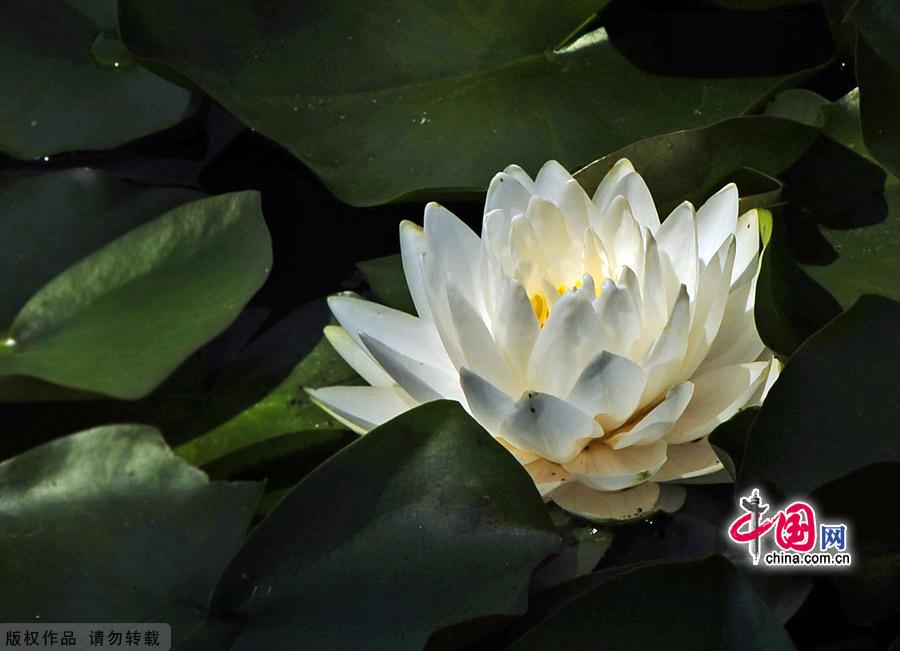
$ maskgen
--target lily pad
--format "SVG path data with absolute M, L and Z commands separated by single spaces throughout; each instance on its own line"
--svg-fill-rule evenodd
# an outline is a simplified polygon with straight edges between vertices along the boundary
M 551 157 L 572 169 L 636 140 L 680 129 L 701 127 L 743 113 L 768 95 L 807 73 L 752 76 L 743 71 L 711 77 L 663 76 L 639 68 L 612 45 L 603 26 L 582 35 L 583 27 L 605 3 L 580 0 L 557 4 L 504 2 L 476 6 L 460 1 L 423 5 L 395 1 L 344 5 L 339 12 L 326 0 L 264 7 L 249 0 L 235 0 L 210 10 L 179 0 L 149 2 L 120 1 L 120 25 L 127 48 L 141 59 L 161 63 L 188 77 L 251 127 L 279 143 L 308 165 L 340 199 L 355 205 L 369 205 L 439 191 L 482 189 L 494 173 L 514 161 L 533 171 Z
M 789 636 L 773 614 L 731 563 L 720 556 L 713 556 L 705 559 L 683 562 L 654 562 L 622 567 L 607 572 L 605 581 L 592 581 L 594 588 L 573 592 L 573 598 L 564 603 L 509 647 L 517 651 L 549 648 L 586 649 L 612 648 L 618 651 L 664 648 L 668 649 L 725 648 L 758 649 L 795 649 Z M 648 626 L 648 618 L 659 617 L 659 626 Z
M 782 117 L 764 116 L 745 116 L 722 121 L 709 127 L 679 131 L 641 140 L 605 156 L 578 171 L 575 176 L 589 193 L 593 192 L 605 175 L 620 158 L 629 158 L 646 181 L 661 214 L 665 215 L 685 199 L 698 205 L 730 180 L 745 167 L 770 176 L 778 176 L 800 157 L 817 137 L 817 129 Z M 760 138 L 759 133 L 766 133 L 768 137 Z
M 265 280 L 271 264 L 271 245 L 256 192 L 241 192 L 195 201 L 180 206 L 132 230 L 69 267 L 32 296 L 9 325 L 0 352 L 0 376 L 27 376 L 62 386 L 128 399 L 140 398 L 150 392 L 193 351 L 226 328 Z
M 47 443 L 0 464 L 0 579 L 4 586 L 0 599 L 0 610 L 9 621 L 74 622 L 139 622 L 153 619 L 169 622 L 177 615 L 181 621 L 199 619 L 219 574 L 242 542 L 263 486 L 253 482 L 210 482 L 205 474 L 174 457 L 155 428 L 137 425 L 116 425 L 87 430 Z M 176 636 L 185 633 L 176 626 Z
M 900 444 L 895 437 L 885 434 L 894 431 L 900 415 L 900 404 L 895 398 L 900 357 L 897 333 L 900 328 L 900 303 L 882 297 L 868 295 L 805 342 L 790 359 L 769 394 L 751 428 L 738 475 L 739 482 L 761 477 L 773 481 L 789 496 L 807 495 L 814 489 L 869 464 L 879 462 L 900 462 Z
M 519 614 L 525 611 L 530 574 L 543 559 L 559 549 L 559 541 L 539 494 L 524 469 L 454 402 L 431 402 L 386 423 L 338 453 L 299 483 L 258 526 L 222 576 L 211 603 L 212 614 L 246 620 L 232 650 L 305 648 L 422 649 L 431 633 L 450 625 L 491 614 Z
M 0 150 L 18 158 L 30 159 L 66 151 L 107 149 L 172 126 L 182 121 L 191 112 L 191 92 L 157 76 L 138 64 L 121 43 L 118 36 L 115 0 L 43 0 L 39 2 L 6 2 L 0 10 L 0 79 L 7 90 L 0 97 Z

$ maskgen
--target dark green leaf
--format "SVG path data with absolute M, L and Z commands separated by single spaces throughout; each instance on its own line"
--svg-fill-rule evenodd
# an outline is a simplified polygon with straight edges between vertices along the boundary
M 161 79 L 136 63 L 117 38 L 115 0 L 43 0 L 39 2 L 5 2 L 0 10 L 0 79 L 5 90 L 0 97 L 0 149 L 18 158 L 29 159 L 65 151 L 107 149 L 177 124 L 189 113 L 191 95 L 185 89 Z
M 738 480 L 765 478 L 773 481 L 788 495 L 808 495 L 811 490 L 867 464 L 877 462 L 900 462 L 900 443 L 887 433 L 895 431 L 900 415 L 900 404 L 895 395 L 900 367 L 900 303 L 876 296 L 864 296 L 850 309 L 808 340 L 792 357 L 768 395 L 750 432 Z
M 720 459 L 733 479 L 736 477 L 737 471 L 741 465 L 744 449 L 749 431 L 759 411 L 758 407 L 751 407 L 742 410 L 729 420 L 717 427 L 710 435 L 709 439 Z
M 622 157 L 630 159 L 646 181 L 663 216 L 685 199 L 698 205 L 744 167 L 771 176 L 777 176 L 803 154 L 816 137 L 818 130 L 787 119 L 765 116 L 748 116 L 723 121 L 708 127 L 671 133 L 637 142 L 606 156 L 577 172 L 576 177 L 588 192 L 593 192 L 609 169 Z
M 395 254 L 361 262 L 357 265 L 364 275 L 369 285 L 381 303 L 393 308 L 415 315 L 416 313 L 409 291 L 403 269 L 400 254 Z
M 793 228 L 792 243 L 804 272 L 824 288 L 846 309 L 865 293 L 876 293 L 900 300 L 900 266 L 892 253 L 900 240 L 900 182 L 877 165 L 863 142 L 859 111 L 859 92 L 853 91 L 837 102 L 823 107 L 822 114 L 826 119 L 824 132 L 828 137 L 819 138 L 783 176 L 786 183 L 786 199 L 799 207 L 799 213 L 790 215 Z
M 183 203 L 201 196 L 199 192 L 178 188 L 147 189 L 91 169 L 82 168 L 8 181 L 0 186 L 0 213 L 5 231 L 4 246 L 0 248 L 0 275 L 4 280 L 0 287 L 0 330 L 5 329 L 31 296 L 54 277 L 84 257 L 134 228 Z
M 795 88 L 786 90 L 773 98 L 765 107 L 764 114 L 773 117 L 778 117 L 791 120 L 817 128 L 825 126 L 825 119 L 822 113 L 824 107 L 831 104 L 828 100 L 814 92 L 804 89 Z
M 532 592 L 540 591 L 589 573 L 593 571 L 612 543 L 614 536 L 614 529 L 607 527 L 598 527 L 579 518 L 574 517 L 551 504 L 549 507 L 551 516 L 563 541 L 563 547 L 560 554 L 538 569 L 534 574 L 531 585 Z
M 794 649 L 789 636 L 763 602 L 730 563 L 718 555 L 703 560 L 644 564 L 612 572 L 607 580 L 565 603 L 509 647 L 516 650 L 562 648 L 573 650 L 607 648 L 619 651 L 654 649 Z
M 531 571 L 560 545 L 545 508 L 526 472 L 456 404 L 444 401 L 425 404 L 372 431 L 327 461 L 290 492 L 253 533 L 220 580 L 212 602 L 213 612 L 239 613 L 248 619 L 233 649 L 357 648 L 386 649 L 422 648 L 431 633 L 448 625 L 491 614 L 520 614 L 524 609 Z
M 900 16 L 895 0 L 859 0 L 852 3 L 846 16 L 865 36 L 868 43 L 878 54 L 882 58 L 900 71 Z
M 321 1 L 262 7 L 248 0 L 238 0 L 210 9 L 199 3 L 120 1 L 120 22 L 128 48 L 144 59 L 162 62 L 191 79 L 250 126 L 278 142 L 311 167 L 340 198 L 357 206 L 380 203 L 429 191 L 482 189 L 494 173 L 514 161 L 533 171 L 551 157 L 572 169 L 636 140 L 678 129 L 699 127 L 742 113 L 782 86 L 798 81 L 793 75 L 755 76 L 724 73 L 705 77 L 664 76 L 644 72 L 614 48 L 602 27 L 565 46 L 603 3 L 596 0 L 548 4 L 507 2 L 477 5 L 462 1 L 424 5 L 404 2 L 342 3 L 338 12 L 333 3 Z
M 146 426 L 122 425 L 88 430 L 50 442 L 0 464 L 0 529 L 0 579 L 4 587 L 0 596 L 0 611 L 9 621 L 73 622 L 137 622 L 158 618 L 168 623 L 176 616 L 192 622 L 205 607 L 216 579 L 242 541 L 261 490 L 260 484 L 209 482 L 205 474 L 173 456 L 157 430 Z
M 860 91 L 860 114 L 865 142 L 869 149 L 882 165 L 896 176 L 900 176 L 900 121 L 897 120 L 894 108 L 900 103 L 900 55 L 897 62 L 889 62 L 860 34 L 857 39 L 857 75 Z M 900 39 L 900 25 L 898 25 L 896 38 Z
M 787 5 L 798 4 L 803 4 L 812 0 L 711 0 L 716 4 L 730 9 L 741 10 L 765 10 Z
M 787 239 L 787 211 L 781 210 L 773 214 L 768 211 L 762 212 L 760 228 L 767 242 L 758 279 L 754 317 L 761 339 L 773 350 L 783 355 L 790 355 L 810 336 L 840 313 L 840 306 L 828 292 L 809 277 L 797 263 L 789 251 Z
M 180 206 L 158 218 L 136 228 L 68 268 L 31 297 L 6 332 L 6 341 L 0 348 L 0 375 L 31 376 L 63 386 L 97 392 L 120 398 L 139 398 L 153 389 L 194 350 L 224 329 L 263 283 L 271 266 L 271 246 L 256 192 L 243 192 L 205 199 Z
M 863 217 L 869 217 L 874 223 L 862 223 L 857 228 L 838 229 L 822 228 L 820 232 L 836 255 L 833 261 L 825 265 L 807 264 L 802 267 L 814 280 L 827 289 L 844 308 L 848 308 L 863 294 L 880 294 L 900 301 L 900 258 L 897 254 L 900 249 L 900 184 L 895 184 L 886 189 L 883 197 L 871 202 L 859 215 Z
M 850 548 L 853 554 L 852 571 L 836 573 L 833 579 L 840 593 L 842 606 L 849 619 L 857 624 L 870 625 L 886 618 L 900 614 L 900 518 L 894 517 L 890 511 L 886 511 L 884 501 L 876 496 L 894 494 L 900 465 L 896 463 L 879 463 L 863 467 L 816 490 L 812 495 L 818 511 L 827 515 L 827 522 L 847 522 Z
M 261 461 L 296 452 L 306 447 L 314 447 L 333 441 L 342 440 L 347 428 L 336 422 L 310 401 L 304 389 L 343 384 L 357 380 L 357 375 L 338 355 L 327 341 L 322 339 L 309 355 L 300 362 L 283 382 L 256 404 L 201 436 L 177 448 L 176 453 L 196 466 L 205 466 L 229 455 L 236 454 L 227 468 L 219 467 L 215 474 L 231 474 Z M 267 442 L 271 445 L 246 449 Z

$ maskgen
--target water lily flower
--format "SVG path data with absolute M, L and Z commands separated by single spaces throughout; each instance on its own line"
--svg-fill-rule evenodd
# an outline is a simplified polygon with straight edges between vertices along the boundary
M 425 207 L 424 228 L 405 221 L 400 228 L 403 270 L 418 317 L 349 295 L 332 296 L 328 303 L 340 326 L 328 326 L 326 336 L 337 351 L 371 386 L 328 387 L 310 391 L 316 403 L 361 434 L 421 403 L 442 398 L 457 401 L 526 468 L 541 494 L 567 511 L 595 520 L 623 520 L 662 508 L 668 484 L 725 474 L 707 435 L 743 407 L 760 403 L 780 368 L 758 335 L 754 319 L 754 298 L 760 258 L 759 214 L 753 209 L 739 216 L 738 189 L 729 183 L 696 210 L 685 201 L 661 222 L 648 186 L 625 158 L 608 172 L 591 199 L 560 163 L 548 161 L 534 179 L 516 165 L 494 176 L 487 193 L 481 238 L 451 212 L 434 202 Z

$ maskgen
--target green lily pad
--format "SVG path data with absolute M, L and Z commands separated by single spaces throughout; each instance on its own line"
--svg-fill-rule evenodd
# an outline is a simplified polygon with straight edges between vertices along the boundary
M 81 168 L 8 181 L 0 185 L 0 213 L 6 232 L 5 246 L 0 249 L 0 268 L 3 281 L 0 285 L 0 330 L 4 330 L 33 294 L 68 267 L 132 229 L 185 202 L 202 197 L 202 193 L 182 188 L 145 188 L 93 169 Z
M 865 142 L 869 149 L 882 165 L 896 176 L 900 176 L 900 125 L 892 108 L 900 102 L 900 55 L 895 62 L 886 60 L 860 33 L 857 38 L 857 75 L 860 91 L 860 114 Z M 895 37 L 900 39 L 900 24 L 898 24 Z
M 176 613 L 186 621 L 199 618 L 218 576 L 244 538 L 262 488 L 257 482 L 210 482 L 205 474 L 174 457 L 155 428 L 137 425 L 116 425 L 87 430 L 47 443 L 0 464 L 0 579 L 4 586 L 0 599 L 0 610 L 8 621 L 73 622 L 136 622 L 152 620 L 171 622 Z M 185 633 L 176 626 L 176 636 Z
M 738 476 L 741 482 L 760 477 L 772 480 L 788 495 L 807 495 L 814 489 L 868 464 L 879 462 L 900 462 L 900 444 L 892 434 L 900 417 L 900 405 L 894 396 L 900 369 L 900 348 L 897 337 L 900 326 L 900 303 L 872 295 L 860 298 L 855 305 L 805 342 L 790 359 L 768 396 L 751 428 Z
M 400 254 L 395 254 L 361 262 L 357 265 L 380 302 L 390 307 L 415 315 L 416 313 L 409 291 L 403 269 Z
M 355 647 L 370 649 L 422 649 L 431 633 L 450 625 L 491 614 L 519 614 L 525 611 L 530 574 L 541 561 L 559 548 L 559 540 L 536 489 L 524 469 L 454 402 L 431 402 L 386 423 L 332 457 L 289 492 L 252 534 L 219 581 L 211 605 L 212 613 L 246 620 L 232 650 Z
M 503 2 L 475 7 L 463 1 L 425 6 L 396 1 L 345 5 L 338 11 L 324 0 L 262 8 L 249 0 L 235 0 L 210 11 L 174 0 L 149 3 L 127 0 L 120 2 L 120 24 L 127 47 L 141 59 L 162 63 L 191 79 L 245 123 L 287 148 L 310 167 L 340 199 L 355 205 L 370 205 L 422 194 L 484 188 L 493 174 L 513 161 L 532 171 L 552 157 L 572 169 L 636 140 L 680 129 L 701 127 L 744 112 L 781 87 L 796 82 L 795 75 L 695 78 L 652 74 L 640 69 L 614 47 L 602 27 L 572 40 L 604 2 L 579 1 L 558 4 Z
M 271 246 L 256 192 L 241 192 L 204 199 L 179 206 L 152 221 L 135 228 L 66 269 L 31 297 L 8 327 L 0 351 L 0 376 L 27 376 L 66 387 L 127 399 L 140 398 L 151 391 L 194 350 L 208 341 L 228 325 L 266 279 L 271 263 Z
M 18 158 L 30 159 L 65 151 L 107 149 L 172 126 L 182 121 L 191 112 L 191 92 L 155 75 L 137 63 L 118 39 L 115 0 L 44 0 L 40 2 L 8 2 L 0 10 L 0 79 L 7 90 L 0 97 L 0 150 Z
M 197 466 L 205 466 L 233 455 L 226 474 L 231 474 L 261 461 L 295 452 L 306 447 L 313 447 L 342 440 L 347 430 L 310 401 L 304 389 L 344 384 L 359 380 L 358 376 L 340 357 L 324 337 L 316 346 L 273 391 L 251 407 L 211 430 L 176 449 L 178 455 Z M 227 471 L 220 464 L 217 475 Z M 272 445 L 262 447 L 267 442 Z
M 709 127 L 679 131 L 639 141 L 607 155 L 578 171 L 575 176 L 588 192 L 592 193 L 612 166 L 621 158 L 629 158 L 646 181 L 661 214 L 665 215 L 685 199 L 698 205 L 745 167 L 770 176 L 777 176 L 798 159 L 817 137 L 817 129 L 788 119 L 770 116 L 746 116 L 722 121 Z
M 789 636 L 773 614 L 731 563 L 720 556 L 713 556 L 705 559 L 683 562 L 654 562 L 616 568 L 596 580 L 584 583 L 589 589 L 573 590 L 571 599 L 564 602 L 509 647 L 517 651 L 554 648 L 581 649 L 611 648 L 620 651 L 661 648 L 677 650 L 741 648 L 794 649 Z M 746 645 L 735 645 L 743 639 Z

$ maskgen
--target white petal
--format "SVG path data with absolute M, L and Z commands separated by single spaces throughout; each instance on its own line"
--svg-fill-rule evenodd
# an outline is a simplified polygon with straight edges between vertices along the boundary
M 400 386 L 419 403 L 444 398 L 460 401 L 462 397 L 457 378 L 422 362 L 408 357 L 361 331 L 360 336 L 366 348 L 375 359 Z
M 601 347 L 616 354 L 627 357 L 632 357 L 636 345 L 641 344 L 643 331 L 638 301 L 640 300 L 640 290 L 636 275 L 629 268 L 625 267 L 619 282 L 615 283 L 610 278 L 603 282 L 601 294 L 594 302 L 594 307 L 605 334 Z
M 642 177 L 636 173 L 632 173 L 625 176 L 620 183 L 621 192 L 628 201 L 638 223 L 653 232 L 660 226 L 660 222 L 657 210 L 650 191 Z
M 642 483 L 655 474 L 665 464 L 667 443 L 663 440 L 657 440 L 653 445 L 633 446 L 621 449 L 614 449 L 598 440 L 589 443 L 574 460 L 563 465 L 578 481 L 597 490 L 616 491 Z
M 575 273 L 580 277 L 582 269 L 570 269 L 577 263 L 580 267 L 580 261 L 573 254 L 574 243 L 567 227 L 565 218 L 556 205 L 541 197 L 535 195 L 530 202 L 526 213 L 543 254 L 544 260 L 547 267 L 557 283 L 566 282 L 565 276 Z
M 425 243 L 424 230 L 419 226 L 405 219 L 400 225 L 401 260 L 406 280 L 414 306 L 419 317 L 425 320 L 432 320 L 431 311 L 425 291 L 422 263 L 422 258 L 425 251 Z
M 672 429 L 687 407 L 695 390 L 692 382 L 684 382 L 671 388 L 663 401 L 654 408 L 631 427 L 617 431 L 604 442 L 615 449 L 621 449 L 630 446 L 642 446 L 654 443 L 667 435 Z
M 332 416 L 358 433 L 364 433 L 416 406 L 416 402 L 405 396 L 402 390 L 389 388 L 352 386 L 337 386 L 318 389 L 306 389 L 313 401 Z
M 729 235 L 707 265 L 701 268 L 697 293 L 693 305 L 693 315 L 688 347 L 680 378 L 688 377 L 696 371 L 708 353 L 721 325 L 729 294 L 730 281 L 735 255 L 736 246 L 734 235 Z
M 676 382 L 688 348 L 690 329 L 690 302 L 686 287 L 682 285 L 677 297 L 667 324 L 647 353 L 642 365 L 648 375 L 648 382 L 641 400 L 641 406 L 650 404 L 665 390 Z
M 602 325 L 592 305 L 591 299 L 595 292 L 592 284 L 586 284 L 576 290 L 568 292 L 556 302 L 536 341 L 529 363 L 528 378 L 529 386 L 559 396 L 567 395 L 575 381 L 584 359 L 592 357 L 596 351 L 593 346 L 602 342 Z
M 584 412 L 595 417 L 605 431 L 611 431 L 626 421 L 637 407 L 646 382 L 646 375 L 639 365 L 626 358 L 604 351 L 588 364 L 577 379 L 567 399 Z
M 735 261 L 731 281 L 733 287 L 747 275 L 756 273 L 756 260 L 760 247 L 759 220 L 758 211 L 754 209 L 747 212 L 738 219 L 736 231 L 736 239 L 737 247 Z
M 484 305 L 479 277 L 482 246 L 479 237 L 463 222 L 450 211 L 436 203 L 432 202 L 426 205 L 424 220 L 426 251 L 425 266 L 432 266 L 436 268 L 437 273 L 434 277 L 443 280 L 449 276 L 453 278 L 474 307 L 483 315 Z
M 551 461 L 562 463 L 572 460 L 590 439 L 602 436 L 602 430 L 595 420 L 572 405 L 554 396 L 535 392 L 526 392 L 515 405 L 513 413 L 505 420 L 501 427 L 501 436 L 517 447 L 537 454 Z
M 370 385 L 380 387 L 393 387 L 397 384 L 384 369 L 380 367 L 365 349 L 359 346 L 341 326 L 325 326 L 324 333 L 329 342 L 338 354 Z
M 783 368 L 783 364 L 775 357 L 771 351 L 767 351 L 760 355 L 762 361 L 767 361 L 769 365 L 765 380 L 759 385 L 757 389 L 748 401 L 747 406 L 760 405 L 765 399 L 772 387 L 776 382 Z
M 548 199 L 555 202 L 560 195 L 565 185 L 572 180 L 572 176 L 561 164 L 554 160 L 549 160 L 540 169 L 535 179 L 534 188 L 534 194 Z
M 645 254 L 644 275 L 641 281 L 642 312 L 641 317 L 643 332 L 642 339 L 652 341 L 658 336 L 665 324 L 671 307 L 674 303 L 679 285 L 677 277 L 672 270 L 667 258 L 661 255 L 656 241 L 652 235 L 647 238 L 645 245 Z M 640 350 L 635 352 L 635 356 L 641 358 L 646 351 Z
M 328 304 L 333 314 L 351 337 L 361 346 L 363 345 L 358 333 L 363 330 L 373 337 L 383 342 L 408 357 L 447 371 L 451 369 L 447 356 L 433 326 L 427 322 L 401 311 L 348 295 L 329 296 Z
M 749 363 L 722 367 L 691 379 L 695 386 L 692 400 L 675 426 L 667 436 L 667 440 L 674 444 L 688 442 L 708 434 L 718 425 L 729 419 L 740 409 L 745 406 L 755 390 L 764 379 L 764 372 L 769 367 L 766 362 Z
M 540 326 L 524 288 L 516 280 L 507 279 L 501 284 L 498 294 L 495 298 L 493 332 L 498 347 L 505 357 L 513 374 L 523 378 L 527 376 L 528 363 L 535 343 L 541 331 Z
M 524 466 L 526 470 L 532 478 L 541 496 L 545 496 L 566 482 L 573 482 L 573 477 L 562 466 L 543 459 L 538 459 Z
M 594 230 L 599 234 L 609 257 L 612 270 L 616 274 L 624 265 L 632 268 L 639 276 L 643 274 L 643 264 L 644 242 L 640 224 L 635 220 L 630 206 L 624 197 L 618 195 L 612 201 L 600 220 L 598 226 L 594 226 Z
M 685 443 L 677 445 L 669 445 L 667 452 L 667 461 L 653 478 L 654 481 L 669 481 L 699 477 L 717 472 L 723 468 L 715 452 L 706 438 L 690 443 Z
M 480 376 L 463 367 L 460 371 L 460 384 L 473 418 L 489 432 L 497 438 L 501 435 L 503 422 L 515 409 L 515 401 L 508 395 Z
M 627 159 L 619 159 L 606 174 L 596 190 L 593 198 L 593 202 L 602 213 L 605 212 L 615 196 L 622 193 L 618 191 L 619 182 L 627 175 L 635 172 L 632 163 Z
M 537 455 L 517 448 L 504 439 L 497 436 L 495 440 L 511 453 L 518 462 L 524 466 L 533 463 L 541 458 Z
M 720 190 L 706 201 L 697 212 L 696 218 L 699 256 L 703 263 L 707 263 L 715 254 L 729 235 L 734 235 L 737 227 L 738 213 L 738 190 L 734 183 L 730 183 Z
M 566 482 L 550 494 L 550 499 L 567 512 L 598 522 L 613 522 L 639 518 L 653 511 L 660 494 L 659 485 L 654 482 L 645 482 L 632 488 L 614 492 L 599 491 L 577 482 Z
M 485 248 L 502 264 L 508 264 L 507 260 L 511 254 L 511 218 L 507 211 L 502 209 L 495 209 L 484 216 L 482 228 L 482 241 Z
M 701 373 L 723 366 L 755 360 L 764 349 L 764 345 L 758 333 L 755 322 L 753 304 L 753 293 L 756 284 L 751 280 L 732 290 L 728 298 L 720 327 L 712 344 L 697 372 Z
M 528 190 L 530 194 L 534 194 L 534 182 L 531 176 L 518 165 L 513 164 L 506 167 L 503 172 L 516 179 L 522 186 Z
M 591 207 L 590 201 L 583 188 L 576 180 L 573 179 L 564 184 L 555 202 L 566 219 L 567 229 L 573 239 L 580 239 L 589 227 L 589 211 Z
M 498 386 L 502 391 L 520 393 L 523 389 L 520 378 L 513 377 L 505 361 L 500 355 L 495 341 L 481 317 L 455 284 L 450 282 L 447 287 L 447 294 L 451 320 L 454 327 L 466 367 L 474 371 Z
M 688 202 L 684 202 L 674 209 L 662 224 L 655 234 L 655 238 L 661 254 L 666 257 L 679 283 L 687 287 L 689 295 L 693 297 L 696 292 L 699 265 L 697 237 L 694 210 L 693 206 Z
M 486 197 L 484 211 L 485 215 L 497 209 L 503 209 L 511 218 L 524 213 L 532 194 L 523 184 L 519 178 L 507 173 L 498 173 L 493 178 L 489 186 Z

